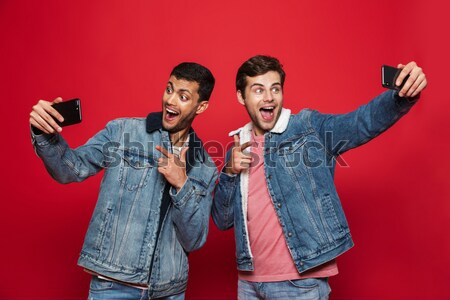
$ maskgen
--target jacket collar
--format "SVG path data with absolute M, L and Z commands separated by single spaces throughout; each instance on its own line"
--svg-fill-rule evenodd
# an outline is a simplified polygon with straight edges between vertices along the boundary
M 245 216 L 247 216 L 248 202 L 249 175 L 249 169 L 244 169 L 240 174 L 240 178 L 241 202 L 243 214 Z M 270 132 L 275 133 L 283 133 L 286 129 L 288 125 L 290 118 L 291 110 L 282 108 L 280 116 L 275 125 Z M 240 139 L 240 143 L 242 144 L 251 140 L 252 132 L 253 125 L 251 121 L 244 126 L 236 130 L 229 133 L 229 136 L 239 135 Z M 247 222 L 244 222 L 244 227 L 246 242 L 247 245 L 250 245 Z M 253 255 L 250 247 L 248 247 L 248 251 L 253 258 Z
M 270 131 L 270 132 L 275 133 L 283 133 L 286 129 L 288 125 L 291 113 L 291 110 L 289 109 L 282 108 L 280 116 L 275 125 Z M 250 131 L 253 129 L 253 125 L 251 121 L 244 126 L 240 128 L 229 133 L 229 136 L 233 136 L 240 133 L 242 130 L 246 130 Z M 245 143 L 242 140 L 241 143 Z
M 186 154 L 186 172 L 189 172 L 191 168 L 195 165 L 196 157 L 198 158 L 200 162 L 204 162 L 205 158 L 205 155 L 202 141 L 198 137 L 192 127 L 189 130 L 189 146 L 188 150 Z M 146 132 L 151 133 L 157 130 L 163 131 L 162 122 L 162 112 L 149 113 L 146 119 Z

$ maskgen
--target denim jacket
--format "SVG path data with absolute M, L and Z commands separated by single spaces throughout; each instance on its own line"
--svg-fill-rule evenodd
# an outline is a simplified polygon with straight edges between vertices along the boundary
M 170 141 L 168 132 L 162 129 L 161 113 L 154 113 L 145 118 L 128 118 L 114 120 L 82 146 L 76 149 L 70 149 L 61 135 L 31 135 L 36 152 L 53 178 L 61 183 L 79 182 L 105 169 L 96 206 L 92 216 L 78 262 L 80 266 L 97 273 L 114 279 L 130 283 L 148 285 L 150 298 L 158 298 L 183 292 L 186 288 L 188 275 L 188 253 L 201 247 L 206 242 L 213 191 L 217 177 L 217 168 L 194 131 L 190 130 L 189 148 L 186 159 L 188 180 L 178 192 L 171 186 L 169 192 L 171 200 L 166 215 L 164 216 L 158 242 L 156 236 L 160 215 L 160 208 L 167 180 L 157 171 L 157 160 L 162 154 L 154 149 L 157 144 L 170 150 Z
M 353 112 L 338 115 L 324 114 L 306 108 L 293 116 L 288 109 L 283 109 L 279 118 L 273 129 L 265 134 L 265 142 L 263 151 L 265 176 L 268 190 L 290 252 L 297 269 L 301 273 L 320 265 L 336 257 L 352 247 L 353 243 L 349 229 L 334 183 L 334 171 L 338 156 L 348 150 L 363 144 L 382 133 L 409 111 L 414 102 L 397 96 L 393 91 L 387 91 Z M 235 176 L 231 176 L 222 171 L 215 192 L 212 211 L 213 220 L 220 230 L 225 230 L 234 226 L 238 269 L 242 271 L 254 271 L 253 262 L 247 227 L 248 169 Z M 249 141 L 251 137 L 252 123 L 230 133 L 230 135 L 239 134 L 241 144 Z M 230 158 L 229 150 L 226 161 Z

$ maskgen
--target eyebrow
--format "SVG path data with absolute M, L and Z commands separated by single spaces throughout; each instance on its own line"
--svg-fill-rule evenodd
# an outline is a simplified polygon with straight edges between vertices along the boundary
M 250 88 L 254 86 L 259 86 L 264 87 L 264 85 L 260 83 L 255 83 L 251 85 Z M 280 85 L 281 87 L 281 83 L 277 82 L 276 82 L 272 84 L 271 87 L 275 86 L 276 85 Z
M 192 95 L 192 92 L 188 89 L 179 89 L 179 91 L 184 92 L 186 92 Z M 172 82 L 170 80 L 168 83 L 173 90 L 174 88 L 174 86 Z

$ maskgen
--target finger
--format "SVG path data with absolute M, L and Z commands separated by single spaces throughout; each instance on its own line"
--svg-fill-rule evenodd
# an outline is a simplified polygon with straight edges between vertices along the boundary
M 419 81 L 424 79 L 424 77 L 419 78 L 423 73 L 421 68 L 416 66 L 411 70 L 409 78 L 406 81 L 401 91 L 401 96 L 405 95 L 408 97 L 410 97 L 420 83 L 421 82 Z
M 64 121 L 64 117 L 52 106 L 55 104 L 63 102 L 63 99 L 60 97 L 56 97 L 51 104 L 50 108 L 49 109 L 49 113 L 56 118 L 59 122 L 63 122 Z
M 419 85 L 417 89 L 412 93 L 411 97 L 415 97 L 416 96 L 427 86 L 427 82 L 426 77 Z
M 235 147 L 239 147 L 240 145 L 240 139 L 238 135 L 235 135 L 233 136 L 234 140 L 234 145 Z
M 158 158 L 158 166 L 160 167 L 164 167 L 168 165 L 168 158 L 165 158 L 162 157 Z
M 64 120 L 63 116 L 53 107 L 53 103 L 54 104 L 62 102 L 62 98 L 58 97 L 53 102 L 49 102 L 44 100 L 40 100 L 38 103 L 38 105 L 44 109 L 47 113 L 55 118 L 60 122 L 63 122 Z
M 40 100 L 37 104 L 33 106 L 33 112 L 37 115 L 44 121 L 57 131 L 61 133 L 62 129 L 56 122 L 52 115 L 56 117 L 60 116 L 62 120 L 64 120 L 63 119 L 59 113 L 53 108 L 52 107 L 50 102 L 44 100 Z M 41 125 L 45 125 L 40 121 L 42 120 L 37 119 L 37 120 Z
M 240 150 L 242 151 L 246 149 L 247 148 L 252 145 L 252 141 L 249 141 L 245 143 L 240 146 Z
M 185 163 L 186 161 L 186 155 L 189 148 L 187 147 L 183 147 L 180 152 L 180 156 L 179 158 L 181 162 Z
M 53 104 L 59 103 L 64 101 L 63 100 L 61 97 L 60 97 L 58 97 L 54 99 L 52 103 Z
M 55 130 L 46 123 L 38 116 L 33 116 L 33 111 L 30 115 L 30 124 L 34 127 L 47 134 L 53 134 Z M 48 129 L 44 126 L 46 125 L 41 125 L 40 121 L 41 123 L 42 121 L 42 124 L 46 124 L 49 128 Z M 40 120 L 39 122 L 37 119 L 41 119 Z
M 425 78 L 425 75 L 422 73 L 421 72 L 409 88 L 406 93 L 407 98 L 408 97 L 412 97 L 413 94 L 417 89 L 421 83 Z
M 52 134 L 59 129 L 59 131 L 63 130 L 52 120 L 52 121 L 56 127 L 57 128 L 52 127 L 40 114 L 33 110 L 30 114 L 30 124 L 34 126 L 44 132 L 48 134 Z
M 407 69 L 405 68 L 404 67 L 397 77 L 396 82 L 395 80 L 395 84 L 397 87 L 401 86 L 406 77 L 409 75 L 409 71 L 405 70 Z
M 162 167 L 158 167 L 157 169 L 159 173 L 165 175 L 166 171 L 166 169 Z
M 397 85 L 395 86 L 400 86 L 404 80 L 412 71 L 418 65 L 414 62 L 410 62 L 402 68 L 402 70 L 398 76 L 395 83 Z
M 240 165 L 239 165 L 241 170 L 248 169 L 249 169 L 250 165 L 250 163 L 245 162 L 241 161 Z
M 242 170 L 243 167 L 248 168 L 252 162 L 252 158 L 246 157 L 242 157 L 233 161 L 233 168 L 237 170 Z
M 402 68 L 402 70 L 398 76 L 396 81 L 395 82 L 396 85 L 399 86 L 401 85 L 406 76 L 410 75 L 410 78 L 408 78 L 408 80 L 411 78 L 413 74 L 411 73 L 414 73 L 418 71 L 422 72 L 422 69 L 417 66 L 416 62 L 413 61 L 408 63 Z
M 170 154 L 167 149 L 166 149 L 163 147 L 159 145 L 158 144 L 155 148 L 165 156 L 168 157 L 170 156 Z
M 250 164 L 251 163 L 253 162 L 253 157 L 242 157 L 240 161 L 246 163 Z

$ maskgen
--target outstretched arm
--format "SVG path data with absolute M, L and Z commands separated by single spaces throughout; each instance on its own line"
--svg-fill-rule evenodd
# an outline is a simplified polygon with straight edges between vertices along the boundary
M 368 103 L 349 113 L 343 114 L 322 114 L 316 111 L 311 111 L 311 124 L 315 128 L 327 150 L 330 155 L 337 156 L 348 150 L 364 144 L 377 136 L 389 128 L 410 110 L 427 84 L 427 79 L 421 68 L 420 69 L 415 62 L 411 62 L 406 65 L 397 65 L 403 68 L 396 81 L 396 85 L 400 86 L 406 76 L 410 75 L 403 87 L 398 93 L 391 90 L 385 92 L 378 96 Z

